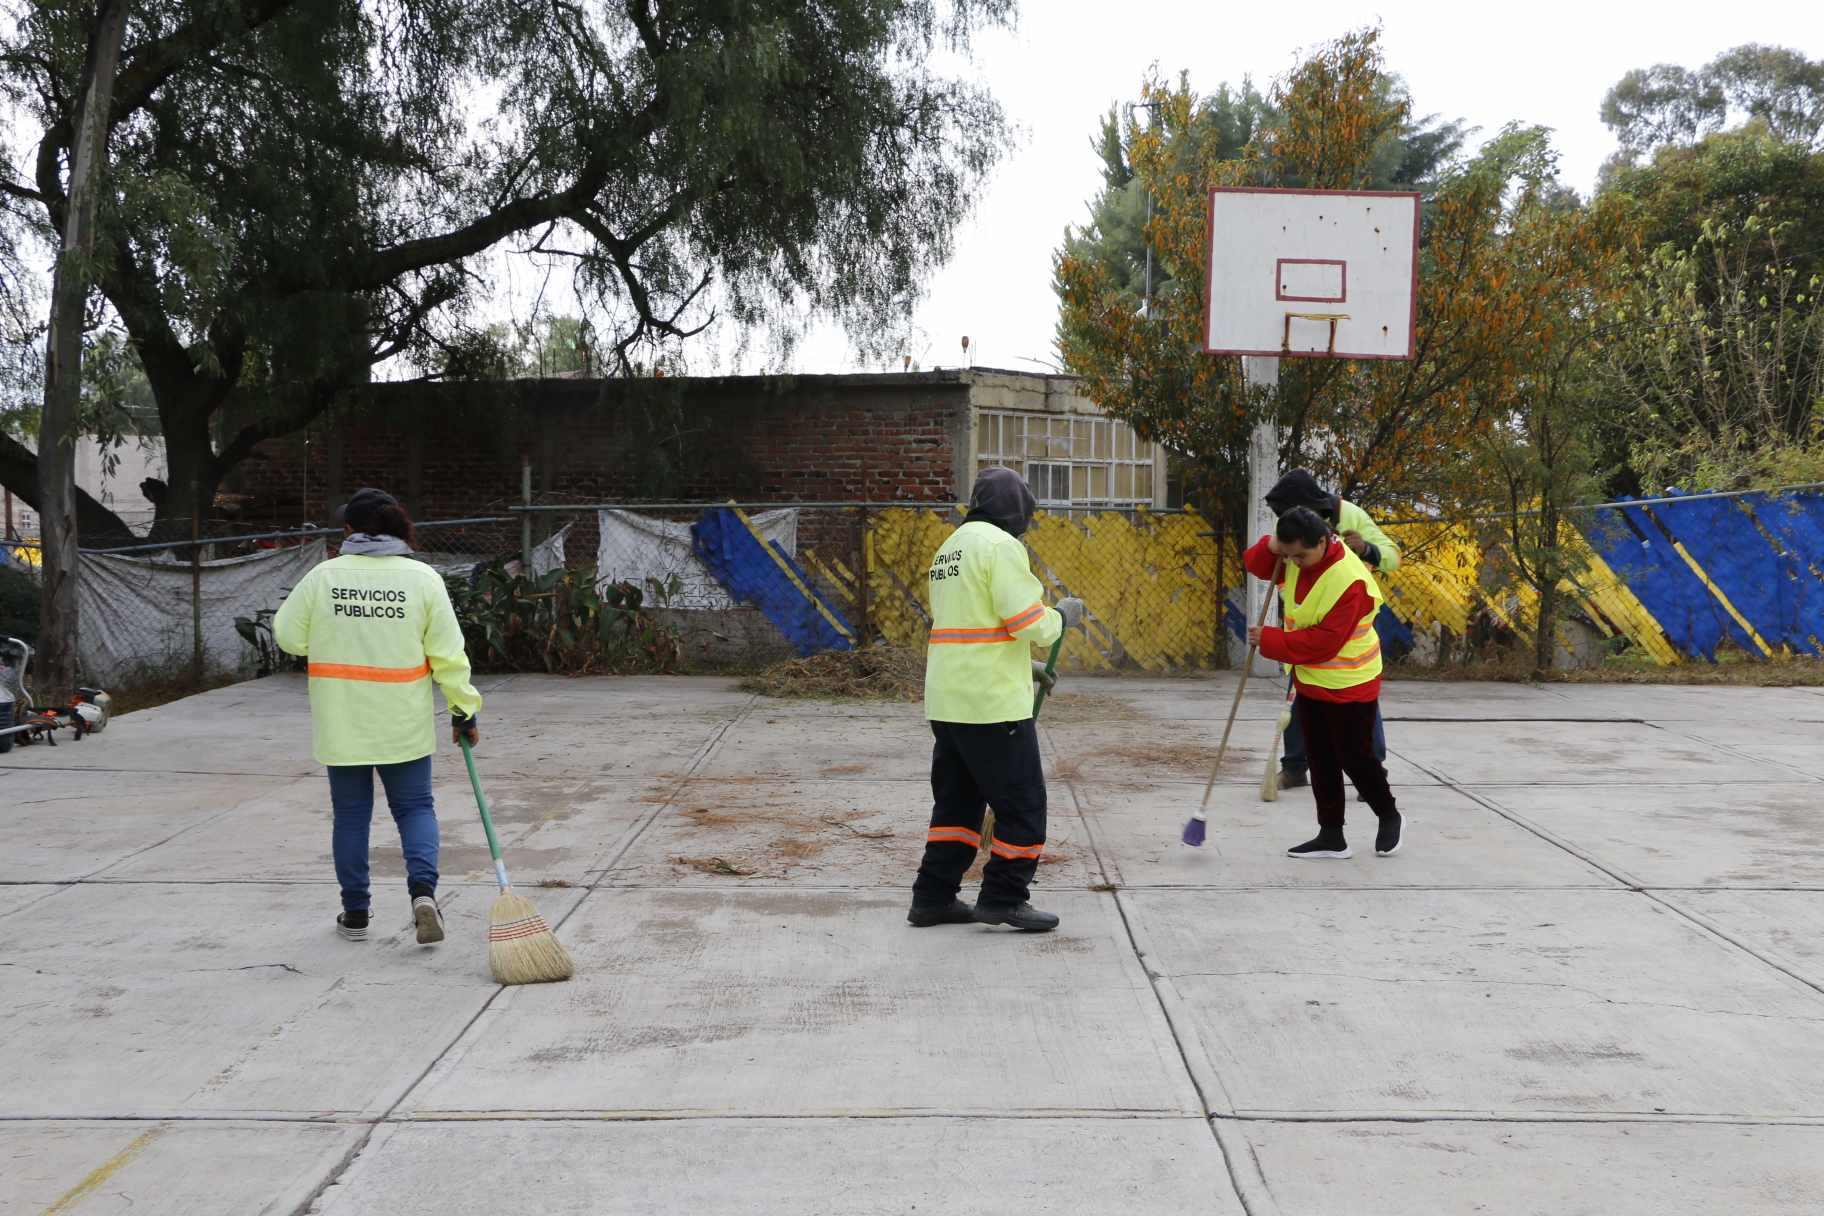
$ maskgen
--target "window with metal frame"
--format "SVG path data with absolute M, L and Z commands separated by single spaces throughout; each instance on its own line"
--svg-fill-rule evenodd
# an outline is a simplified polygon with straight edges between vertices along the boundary
M 1078 508 L 1151 506 L 1154 495 L 1154 444 L 1138 438 L 1130 427 L 1115 419 L 982 410 L 976 415 L 976 450 L 978 470 L 1000 464 L 1024 475 L 1041 505 L 1054 508 Z

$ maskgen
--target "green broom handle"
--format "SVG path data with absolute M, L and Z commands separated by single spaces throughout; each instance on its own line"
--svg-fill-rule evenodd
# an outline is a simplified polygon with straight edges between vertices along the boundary
M 1047 675 L 1053 674 L 1064 638 L 1062 630 L 1059 636 L 1051 646 L 1045 668 Z M 1047 695 L 1047 687 L 1042 681 L 1036 691 L 1033 712 L 1033 716 L 1036 720 Z
M 493 861 L 499 887 L 504 891 L 510 885 L 488 806 L 474 762 L 470 743 L 466 737 L 458 737 Z

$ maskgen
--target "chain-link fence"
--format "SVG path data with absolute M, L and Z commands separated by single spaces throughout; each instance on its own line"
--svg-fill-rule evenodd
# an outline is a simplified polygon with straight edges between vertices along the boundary
M 82 679 L 115 690 L 181 681 L 200 683 L 252 677 L 293 666 L 272 638 L 271 621 L 285 595 L 342 537 L 339 529 L 223 533 L 218 529 L 211 535 L 81 551 L 78 590 L 78 653 Z M 507 550 L 519 522 L 503 516 L 419 524 L 419 556 L 440 568 L 463 576 Z M 0 544 L 0 633 L 36 646 L 39 630 L 38 580 L 43 556 L 37 541 L 10 541 Z
M 1528 651 L 1537 620 L 1539 565 L 1560 571 L 1556 650 L 1560 666 L 1590 665 L 1618 656 L 1659 666 L 1716 658 L 1725 649 L 1756 657 L 1824 653 L 1824 487 L 1808 485 L 1771 491 L 1685 495 L 1568 507 L 1548 559 L 1528 509 L 1456 520 L 1408 519 L 1385 525 L 1403 554 L 1398 568 L 1378 573 L 1387 607 L 1375 622 L 1389 657 L 1419 667 L 1482 657 L 1508 646 Z M 739 663 L 881 641 L 921 646 L 930 627 L 927 576 L 931 556 L 962 517 L 957 507 L 896 504 L 670 504 L 639 506 L 547 502 L 516 510 L 546 536 L 557 519 L 568 521 L 572 563 L 593 551 L 602 576 L 646 586 L 687 638 L 686 656 Z M 1168 673 L 1226 666 L 1237 659 L 1245 628 L 1241 544 L 1194 511 L 1134 510 L 1043 511 L 1024 538 L 1048 600 L 1075 594 L 1088 605 L 1087 629 L 1069 637 L 1061 661 L 1070 670 Z
M 748 668 L 784 657 L 882 643 L 921 647 L 929 630 L 928 570 L 932 556 L 963 517 L 955 506 L 894 503 L 608 503 L 539 501 L 485 517 L 419 523 L 419 557 L 473 587 L 490 564 L 512 572 L 587 571 L 597 586 L 630 585 L 662 627 L 675 635 L 686 670 Z M 1772 492 L 1681 496 L 1572 509 L 1558 532 L 1566 568 L 1557 637 L 1560 663 L 1585 665 L 1624 653 L 1661 666 L 1716 656 L 1730 647 L 1747 655 L 1824 654 L 1824 486 Z M 1024 538 L 1048 602 L 1073 594 L 1088 605 L 1087 628 L 1069 636 L 1061 661 L 1067 670 L 1168 673 L 1229 666 L 1245 629 L 1239 543 L 1193 510 L 1042 511 Z M 83 554 L 80 646 L 85 679 L 116 688 L 154 677 L 248 677 L 284 664 L 270 637 L 270 616 L 303 573 L 334 548 L 340 533 L 321 529 L 150 543 Z M 1376 621 L 1389 657 L 1419 666 L 1473 657 L 1502 642 L 1523 645 L 1532 637 L 1538 601 L 1509 514 L 1454 521 L 1415 519 L 1385 524 L 1403 554 L 1398 569 L 1380 574 L 1387 608 Z M 35 545 L 9 542 L 0 549 L 0 592 L 31 582 L 38 564 Z M 36 589 L 15 604 L 0 594 L 0 631 L 31 638 Z

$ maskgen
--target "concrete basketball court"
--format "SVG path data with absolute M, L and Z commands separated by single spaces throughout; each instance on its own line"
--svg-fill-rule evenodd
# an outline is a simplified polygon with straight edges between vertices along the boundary
M 1256 684 L 1200 853 L 1177 844 L 1228 708 L 1227 680 L 1075 681 L 1045 715 L 1053 830 L 1035 901 L 1064 918 L 1048 937 L 974 927 L 910 930 L 902 918 L 928 812 L 928 737 L 916 707 L 759 701 L 720 679 L 487 680 L 481 763 L 513 870 L 578 960 L 572 983 L 500 990 L 485 971 L 488 858 L 458 757 L 437 757 L 448 942 L 414 944 L 391 822 L 376 816 L 376 932 L 361 946 L 336 937 L 325 780 L 310 761 L 302 683 L 274 677 L 118 719 L 103 736 L 0 758 L 0 1212 L 446 1216 L 450 1213 L 1242 1213 L 1299 1216 L 1427 1213 L 1786 1214 L 1824 1206 L 1824 690 L 1391 683 L 1386 694 L 1391 773 L 1413 827 L 1401 856 L 1372 856 L 1372 816 L 1352 805 L 1351 862 L 1296 862 L 1281 855 L 1313 825 L 1308 790 L 1263 805 L 1255 795 L 1276 700 L 1271 682 Z

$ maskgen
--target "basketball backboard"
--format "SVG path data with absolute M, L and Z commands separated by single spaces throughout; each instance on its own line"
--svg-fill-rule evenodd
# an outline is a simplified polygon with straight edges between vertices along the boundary
M 1413 358 L 1419 206 L 1417 193 L 1217 187 L 1210 192 L 1205 352 L 1217 355 L 1367 359 Z

